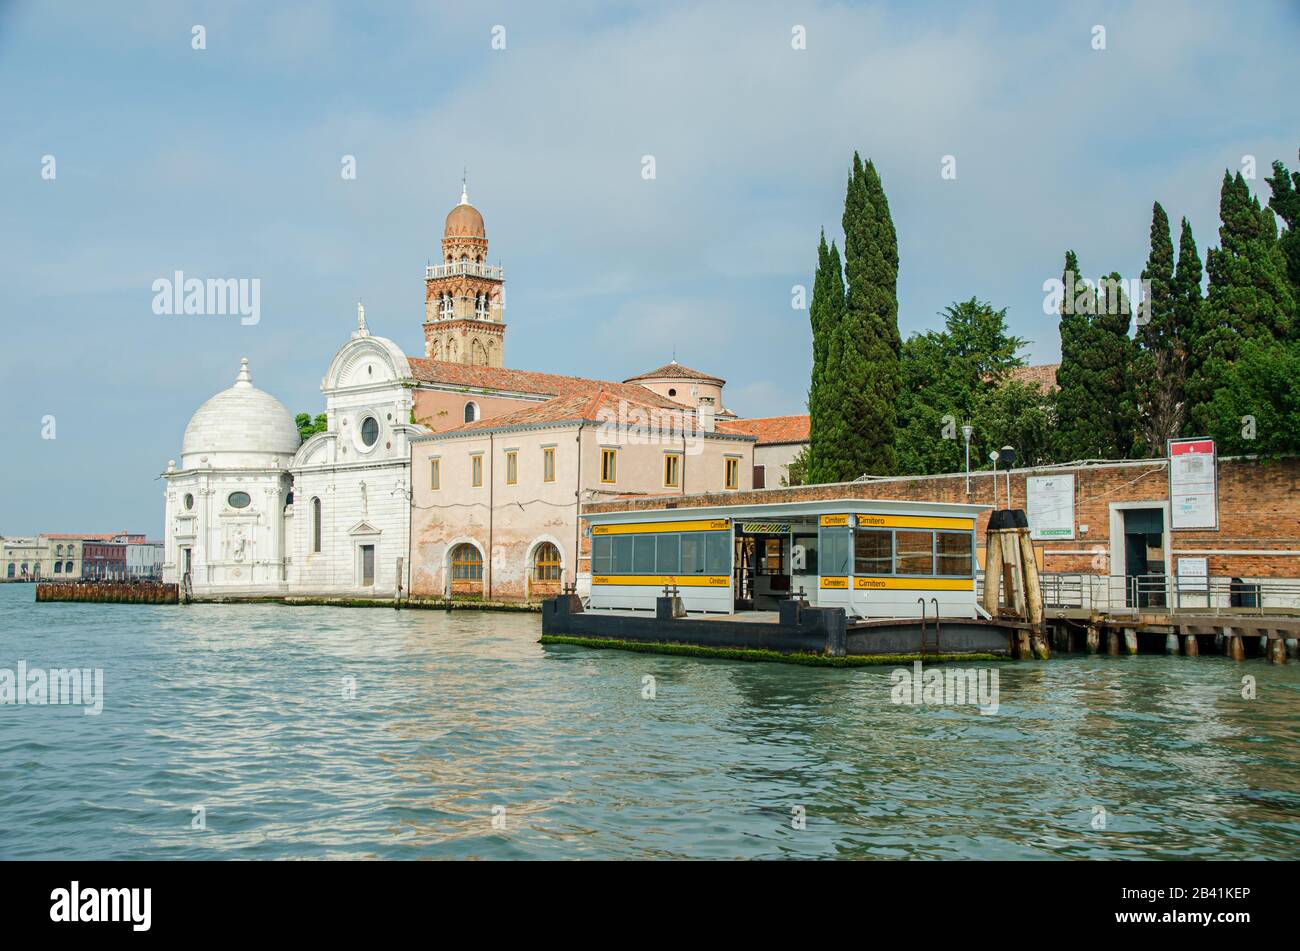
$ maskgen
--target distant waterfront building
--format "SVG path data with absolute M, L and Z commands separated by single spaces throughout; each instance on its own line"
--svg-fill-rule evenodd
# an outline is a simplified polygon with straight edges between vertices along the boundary
M 129 577 L 133 575 L 147 575 L 149 563 L 158 562 L 152 570 L 155 576 L 161 563 L 155 556 L 162 543 L 148 543 L 144 535 L 125 532 L 109 533 L 43 533 L 37 536 L 0 538 L 0 580 L 9 581 L 35 580 L 40 579 L 53 581 Z M 150 545 L 154 546 L 153 550 L 134 552 L 137 547 L 146 548 Z M 132 570 L 131 564 L 139 565 L 139 570 Z

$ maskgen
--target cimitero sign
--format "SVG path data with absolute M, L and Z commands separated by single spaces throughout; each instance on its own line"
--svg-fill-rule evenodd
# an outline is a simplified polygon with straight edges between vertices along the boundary
M 1169 493 L 1172 530 L 1201 529 L 1217 530 L 1217 462 L 1214 443 L 1211 439 L 1186 439 L 1169 441 Z

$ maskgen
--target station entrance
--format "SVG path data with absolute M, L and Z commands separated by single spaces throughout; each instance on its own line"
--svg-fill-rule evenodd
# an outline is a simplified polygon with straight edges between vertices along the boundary
M 735 521 L 734 528 L 733 589 L 735 611 L 777 611 L 781 602 L 791 597 L 802 597 L 815 602 L 817 529 L 816 521 L 812 519 L 774 521 Z

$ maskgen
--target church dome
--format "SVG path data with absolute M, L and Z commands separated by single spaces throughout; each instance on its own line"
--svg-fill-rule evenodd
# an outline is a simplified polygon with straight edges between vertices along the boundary
M 467 189 L 463 188 L 461 200 L 448 214 L 445 221 L 444 238 L 462 238 L 466 237 L 486 239 L 484 220 L 480 212 L 468 202 Z
M 244 357 L 235 384 L 206 401 L 192 417 L 184 432 L 182 451 L 182 468 L 196 468 L 203 465 L 218 466 L 267 466 L 267 455 L 285 456 L 285 462 L 299 449 L 301 437 L 293 417 L 285 406 L 273 396 L 253 386 L 248 368 L 248 359 Z

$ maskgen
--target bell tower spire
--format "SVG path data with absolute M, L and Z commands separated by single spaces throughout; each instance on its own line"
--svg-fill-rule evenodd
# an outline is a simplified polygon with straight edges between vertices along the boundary
M 427 356 L 432 359 L 488 366 L 502 366 L 505 324 L 502 319 L 504 304 L 504 268 L 487 264 L 488 242 L 482 216 L 467 198 L 467 169 L 462 179 L 462 196 L 446 217 L 442 242 L 442 263 L 426 267 L 426 312 L 424 324 Z

